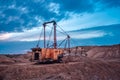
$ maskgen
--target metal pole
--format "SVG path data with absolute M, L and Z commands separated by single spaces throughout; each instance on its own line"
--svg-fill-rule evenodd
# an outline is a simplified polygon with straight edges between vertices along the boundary
M 44 30 L 44 48 L 46 48 L 46 37 L 45 30 L 46 24 L 45 23 L 43 24 Z
M 57 42 L 56 39 L 57 41 L 56 36 L 56 23 L 57 22 L 53 21 L 54 31 L 54 47 L 56 50 L 57 46 Z
M 70 37 L 71 36 L 67 35 L 68 40 L 68 44 L 69 54 L 70 52 Z

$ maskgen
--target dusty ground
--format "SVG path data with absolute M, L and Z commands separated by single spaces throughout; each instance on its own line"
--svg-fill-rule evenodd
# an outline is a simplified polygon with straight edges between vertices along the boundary
M 87 57 L 78 56 L 75 55 L 64 57 L 64 59 L 66 63 L 45 64 L 39 64 L 39 65 L 29 61 L 30 57 L 30 55 L 23 55 L 15 57 L 7 57 L 2 55 L 0 58 L 0 80 L 120 80 L 120 45 L 116 45 L 114 46 L 110 46 L 94 47 L 96 46 L 90 47 L 85 47 L 85 49 L 88 55 Z M 77 55 L 80 53 L 78 51 Z M 73 50 L 73 52 L 72 55 L 74 52 Z

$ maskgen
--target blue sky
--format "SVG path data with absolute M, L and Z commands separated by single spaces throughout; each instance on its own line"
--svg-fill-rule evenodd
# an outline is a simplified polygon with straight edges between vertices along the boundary
M 72 46 L 76 46 L 95 45 L 105 45 L 120 44 L 120 37 L 119 39 L 120 34 L 119 29 L 120 31 L 120 0 L 76 0 L 78 1 L 72 0 L 22 0 L 0 0 L 0 54 L 17 53 L 24 53 L 29 50 L 31 49 L 29 48 L 35 47 L 39 38 L 39 35 L 42 28 L 42 24 L 46 21 L 48 21 L 55 20 L 59 26 L 63 28 L 70 35 L 72 39 Z M 58 34 L 58 41 L 62 40 L 66 36 L 64 36 L 59 33 Z M 47 31 L 49 34 L 50 30 L 48 27 Z M 41 44 L 43 39 L 44 38 L 41 38 Z

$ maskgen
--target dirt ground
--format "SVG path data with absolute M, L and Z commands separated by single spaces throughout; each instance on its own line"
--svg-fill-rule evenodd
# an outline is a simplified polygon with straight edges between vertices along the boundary
M 30 58 L 30 54 L 29 56 L 26 55 L 22 56 L 12 57 L 10 58 L 2 55 L 0 58 L 0 80 L 120 80 L 120 45 L 115 45 L 117 46 L 103 47 L 87 47 L 85 48 L 87 52 L 88 56 L 87 57 L 77 56 L 67 56 L 62 59 L 66 62 L 61 63 L 47 64 L 35 64 L 35 62 L 30 62 L 28 59 Z M 77 54 L 79 54 L 78 52 Z
M 100 60 L 96 60 L 87 58 L 81 58 L 81 60 L 77 62 L 60 63 L 50 64 L 40 64 L 40 65 L 32 63 L 21 63 L 8 65 L 4 64 L 5 65 L 0 65 L 0 80 L 120 80 L 120 60 L 106 60 L 108 61 Z

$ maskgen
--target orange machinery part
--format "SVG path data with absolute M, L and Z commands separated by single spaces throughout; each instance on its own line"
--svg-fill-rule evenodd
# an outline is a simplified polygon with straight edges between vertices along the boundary
M 42 60 L 47 59 L 57 60 L 58 59 L 58 55 L 61 54 L 63 54 L 63 50 L 61 49 L 48 48 L 42 48 L 41 53 L 40 59 Z

